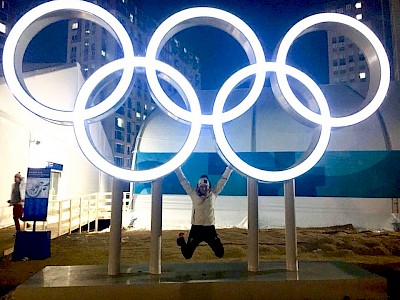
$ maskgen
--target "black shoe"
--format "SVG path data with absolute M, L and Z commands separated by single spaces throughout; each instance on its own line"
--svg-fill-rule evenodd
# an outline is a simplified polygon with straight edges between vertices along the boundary
M 185 242 L 184 235 L 184 233 L 179 233 L 179 237 L 177 239 L 177 244 L 178 246 L 182 246 Z

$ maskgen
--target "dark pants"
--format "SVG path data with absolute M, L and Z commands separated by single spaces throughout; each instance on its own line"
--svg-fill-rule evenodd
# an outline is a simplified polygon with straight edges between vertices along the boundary
M 208 226 L 196 225 L 192 225 L 187 243 L 185 241 L 183 236 L 178 239 L 178 245 L 181 246 L 181 251 L 183 255 L 186 259 L 190 259 L 198 245 L 204 240 L 211 248 L 217 257 L 222 258 L 224 254 L 224 248 L 219 237 L 218 236 L 214 225 Z
M 21 219 L 23 214 L 23 206 L 18 204 L 14 204 L 16 205 L 13 205 L 13 217 L 15 225 L 17 231 L 20 231 L 20 226 L 19 219 Z

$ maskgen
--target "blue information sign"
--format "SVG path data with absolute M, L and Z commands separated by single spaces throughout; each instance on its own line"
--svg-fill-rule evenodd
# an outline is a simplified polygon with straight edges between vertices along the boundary
M 28 168 L 27 180 L 26 189 L 24 209 L 24 220 L 31 221 L 46 221 L 47 217 L 47 212 L 48 202 L 50 183 L 50 175 L 51 169 L 47 168 Z

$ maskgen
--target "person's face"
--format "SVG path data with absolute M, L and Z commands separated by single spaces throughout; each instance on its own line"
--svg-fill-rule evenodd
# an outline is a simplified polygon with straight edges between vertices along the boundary
M 205 185 L 200 185 L 199 187 L 199 191 L 201 195 L 205 195 L 207 192 L 207 186 Z
M 21 181 L 20 177 L 16 176 L 15 175 L 14 180 L 16 183 L 17 183 Z

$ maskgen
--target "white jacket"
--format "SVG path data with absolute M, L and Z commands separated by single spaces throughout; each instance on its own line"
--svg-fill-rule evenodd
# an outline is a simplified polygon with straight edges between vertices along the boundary
M 182 186 L 186 192 L 191 198 L 192 202 L 192 216 L 191 221 L 192 225 L 205 225 L 203 226 L 215 225 L 215 214 L 214 210 L 216 197 L 221 192 L 230 176 L 233 170 L 227 167 L 222 176 L 217 183 L 215 187 L 210 190 L 206 195 L 202 196 L 198 195 L 196 188 L 192 188 L 189 182 L 180 168 L 175 171 Z

